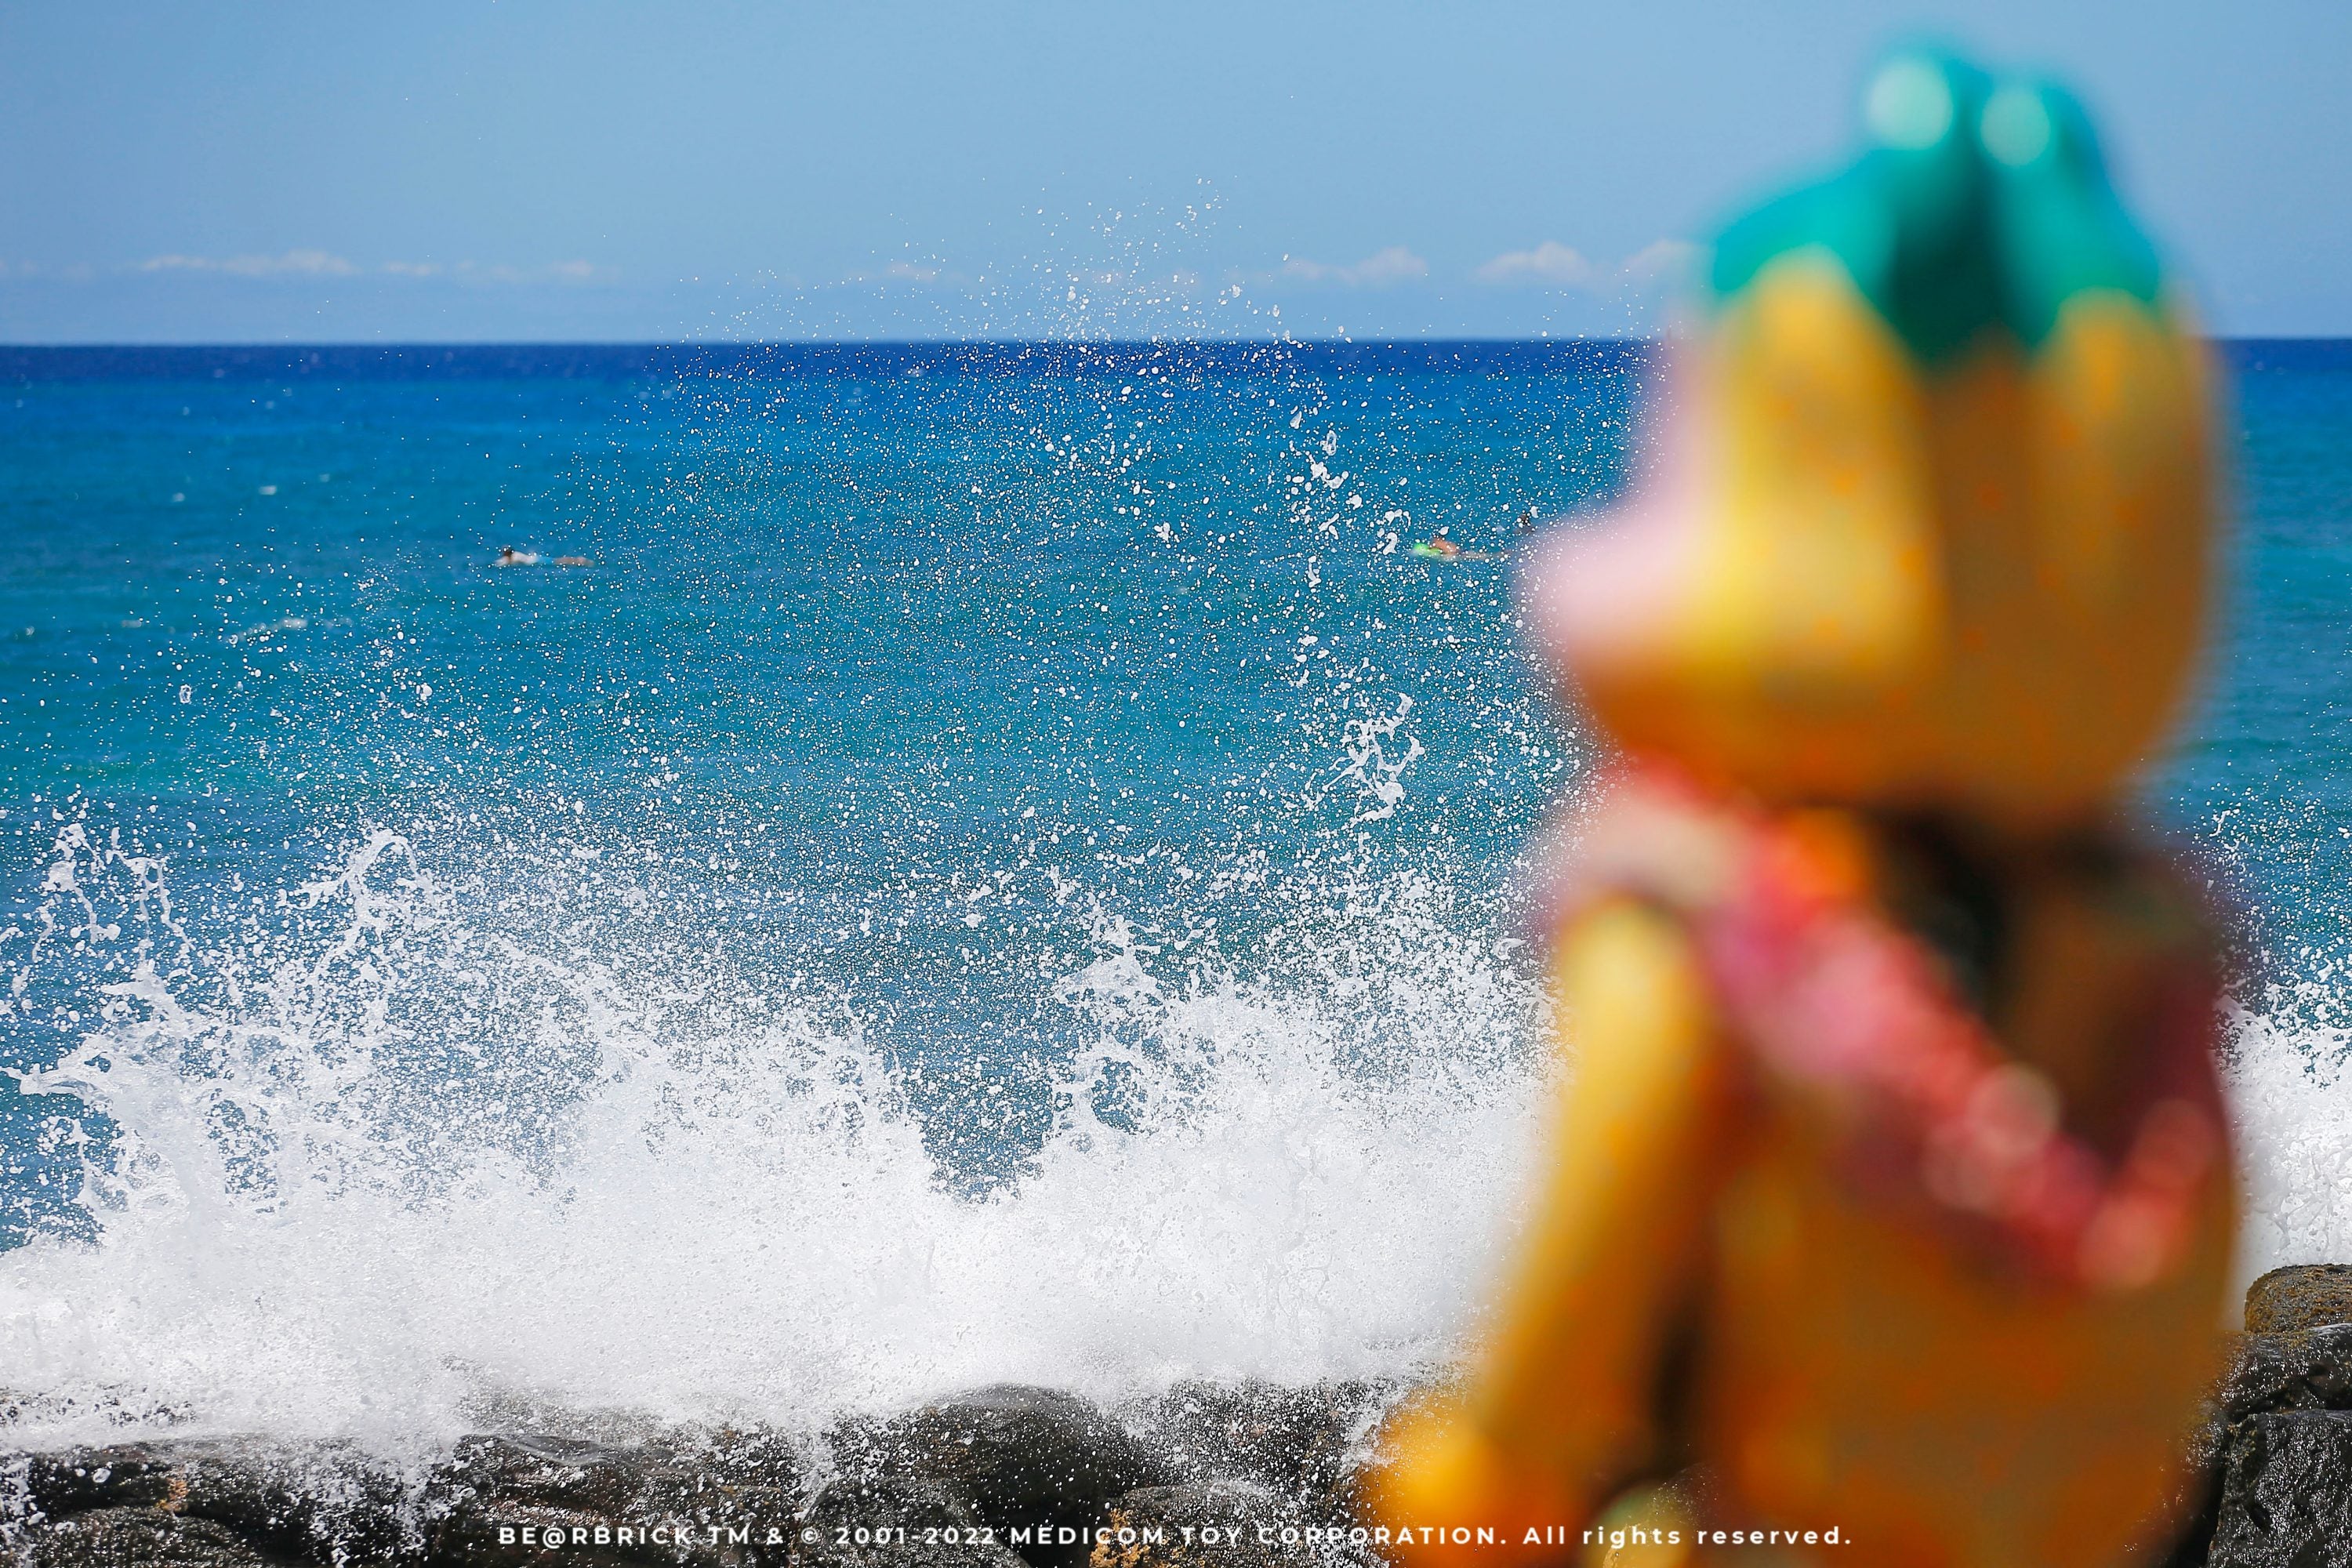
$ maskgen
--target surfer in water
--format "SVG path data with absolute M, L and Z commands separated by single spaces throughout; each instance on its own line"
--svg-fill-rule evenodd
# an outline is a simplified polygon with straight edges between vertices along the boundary
M 499 567 L 532 566 L 539 563 L 541 557 L 535 552 L 521 552 L 510 545 L 502 548 L 493 565 Z
M 1494 559 L 1492 555 L 1465 549 L 1450 538 L 1444 529 L 1441 527 L 1430 539 L 1415 542 L 1411 548 L 1411 553 L 1419 558 L 1452 562 L 1483 562 Z
M 2212 1052 L 2220 940 L 2199 879 L 2136 820 L 2134 777 L 2177 710 L 2198 653 L 2213 528 L 2204 349 L 2107 183 L 2086 116 L 2063 91 L 1907 52 L 1868 85 L 1869 150 L 1843 174 L 1768 205 L 1719 237 L 1704 313 L 1676 351 L 1660 477 L 1598 531 L 1550 546 L 1522 593 L 1541 651 L 1620 758 L 1572 822 L 1546 916 L 1553 992 L 1572 1059 L 1530 1224 L 1484 1342 L 1462 1380 L 1391 1415 L 1360 1510 L 1412 1568 L 1575 1560 L 1639 1540 L 1626 1562 L 2055 1568 L 2165 1557 L 2180 1446 L 2220 1366 L 2237 1207 Z

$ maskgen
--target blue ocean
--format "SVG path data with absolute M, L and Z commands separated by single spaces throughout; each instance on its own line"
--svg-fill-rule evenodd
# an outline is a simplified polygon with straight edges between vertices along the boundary
M 1554 1072 L 1526 904 L 1534 847 L 1596 759 L 1528 657 L 1513 596 L 1515 558 L 1627 482 L 1653 359 L 1640 343 L 0 350 L 0 1374 L 27 1427 L 68 1436 L 148 1420 L 426 1448 L 518 1399 L 677 1419 L 794 1421 L 1009 1379 L 1117 1396 L 1186 1376 L 1377 1376 L 1427 1364 L 1455 1345 L 1514 1226 Z M 2252 1206 L 2243 1266 L 2352 1255 L 2352 342 L 2225 343 L 2233 437 L 2227 600 L 2198 702 L 2147 788 L 2152 808 L 2222 871 L 2249 911 L 2230 1064 Z M 1442 530 L 1462 560 L 1412 552 Z

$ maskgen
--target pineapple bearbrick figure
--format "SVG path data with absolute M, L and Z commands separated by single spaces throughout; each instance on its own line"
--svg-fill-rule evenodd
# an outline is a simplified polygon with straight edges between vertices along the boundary
M 1612 519 L 1553 548 L 1523 585 L 1542 650 L 1618 758 L 1580 814 L 1549 921 L 1550 963 L 1570 1070 L 1531 1225 L 1480 1353 L 1459 1386 L 1393 1415 L 1363 1500 L 1364 1522 L 1406 1531 L 1394 1554 L 1415 1568 L 1513 1561 L 1710 1562 L 2090 1568 L 2161 1541 L 2179 1445 L 2216 1369 L 2235 1224 L 2231 1167 L 2213 1063 L 2218 941 L 2201 887 L 2132 820 L 2132 778 L 2179 703 L 2198 652 L 2215 528 L 2205 357 L 2145 239 L 2116 201 L 2084 111 L 2060 89 L 1913 51 L 1881 67 L 1864 96 L 1868 150 L 1843 174 L 1763 205 L 1720 235 L 1702 314 L 1675 346 L 1656 473 Z

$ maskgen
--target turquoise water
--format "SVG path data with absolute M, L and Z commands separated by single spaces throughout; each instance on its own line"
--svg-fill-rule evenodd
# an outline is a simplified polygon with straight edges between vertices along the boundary
M 1 1090 L 0 1344 L 64 1426 L 158 1403 L 216 1422 L 443 1432 L 484 1384 L 681 1411 L 800 1411 L 1007 1374 L 1116 1389 L 1201 1369 L 1299 1376 L 1391 1369 L 1443 1350 L 1507 1232 L 1545 1078 L 1518 899 L 1526 847 L 1585 758 L 1526 664 L 1510 595 L 1512 552 L 1624 482 L 1643 358 L 1613 344 L 641 351 L 11 351 L 0 357 L 0 882 L 3 1064 L 32 1076 Z M 2257 343 L 2229 348 L 2241 417 L 2231 605 L 2191 731 L 2150 787 L 2162 811 L 2226 863 L 2260 913 L 2240 1036 L 2245 1102 L 2277 1156 L 2258 1170 L 2263 1256 L 2337 1245 L 2343 921 L 2352 827 L 2352 346 Z M 1491 560 L 1426 562 L 1402 548 L 1438 528 Z
M 2352 344 L 2267 342 L 2237 345 L 2229 355 L 2239 416 L 2234 476 L 2238 504 L 2229 609 L 2202 705 L 2157 791 L 2168 814 L 2188 832 L 2213 845 L 2234 865 L 2280 973 L 2309 973 L 2344 941 L 2352 885 Z

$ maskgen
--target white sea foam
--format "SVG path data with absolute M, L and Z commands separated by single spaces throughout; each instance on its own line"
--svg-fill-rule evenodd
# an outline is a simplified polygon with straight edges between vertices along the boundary
M 49 1234 L 0 1257 L 0 1365 L 36 1441 L 91 1435 L 155 1411 L 196 1429 L 351 1436 L 388 1452 L 422 1452 L 477 1421 L 487 1396 L 690 1420 L 757 1417 L 794 1424 L 1003 1379 L 1053 1384 L 1114 1399 L 1189 1374 L 1311 1378 L 1395 1373 L 1446 1353 L 1481 1292 L 1517 1202 L 1545 1068 L 1528 1047 L 1535 989 L 1428 919 L 1408 878 L 1359 914 L 1368 943 L 1419 961 L 1314 963 L 1312 983 L 1218 973 L 1161 975 L 1114 911 L 1098 918 L 1094 957 L 1041 983 L 1094 1041 L 1059 1077 L 1055 1126 L 1017 1179 L 982 1196 L 958 1195 L 928 1152 L 912 1089 L 856 1006 L 763 989 L 665 952 L 592 955 L 497 930 L 388 832 L 288 903 L 332 914 L 235 984 L 199 984 L 196 958 L 178 957 L 156 874 L 69 829 L 50 878 L 58 940 L 145 942 L 77 1050 L 25 1083 L 67 1114 L 102 1110 L 118 1132 L 88 1151 L 81 1203 L 94 1235 Z M 89 900 L 106 878 L 124 879 L 152 930 Z M 430 1037 L 441 1018 L 467 1021 L 457 1038 Z
M 1082 1025 L 1090 1043 L 1057 1071 L 1054 1129 L 1013 1180 L 976 1196 L 945 1179 L 925 1138 L 922 1085 L 858 1005 L 772 987 L 692 957 L 696 942 L 601 953 L 499 923 L 513 900 L 468 900 L 388 831 L 286 904 L 314 912 L 261 961 L 214 963 L 183 951 L 160 868 L 66 828 L 48 878 L 53 942 L 115 942 L 134 957 L 75 1050 L 24 1084 L 56 1106 L 65 1138 L 100 1110 L 116 1131 L 84 1150 L 79 1235 L 58 1228 L 0 1257 L 0 1363 L 27 1443 L 92 1437 L 146 1418 L 193 1429 L 352 1437 L 384 1453 L 423 1455 L 513 1400 L 688 1421 L 758 1418 L 796 1426 L 999 1380 L 1048 1383 L 1113 1400 L 1192 1375 L 1310 1379 L 1409 1373 L 1457 1348 L 1519 1215 L 1549 1076 L 1533 982 L 1453 929 L 1432 889 L 1408 876 L 1356 889 L 1333 928 L 1293 933 L 1308 959 L 1266 973 L 1163 971 L 1116 910 L 1097 911 L 1091 958 L 1037 978 L 1042 996 Z M 2231 1081 L 2250 1195 L 2243 1268 L 2352 1256 L 2352 1047 L 2326 974 L 2231 1017 Z
M 2352 1027 L 2345 1021 L 2335 968 L 2322 961 L 2301 981 L 2272 986 L 2259 1006 L 2231 1008 L 2226 1079 L 2236 1118 L 2246 1204 L 2239 1270 L 2245 1281 L 2279 1264 L 2352 1261 Z

